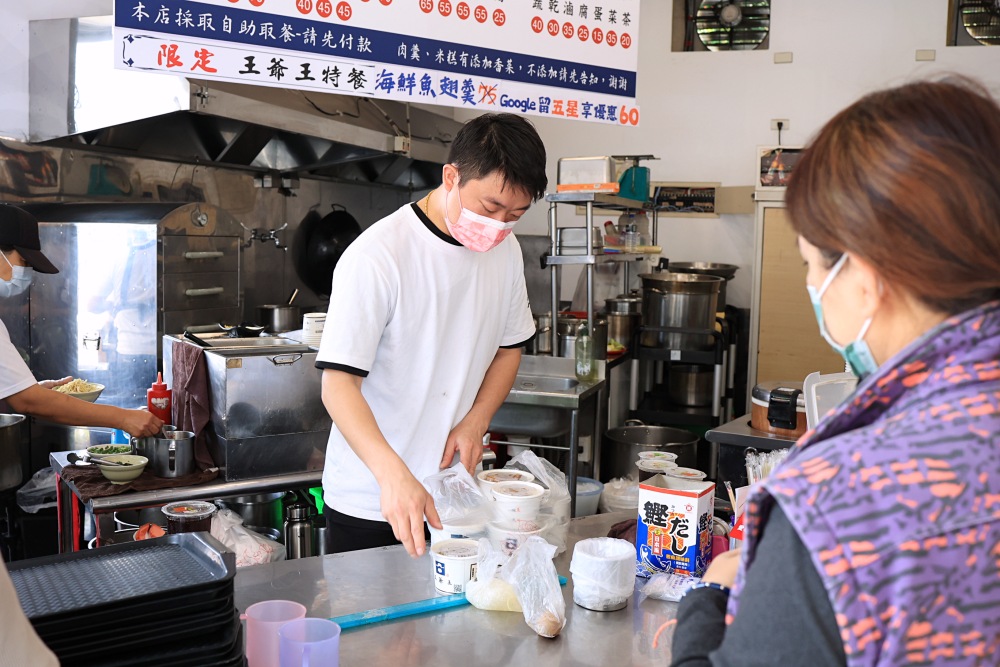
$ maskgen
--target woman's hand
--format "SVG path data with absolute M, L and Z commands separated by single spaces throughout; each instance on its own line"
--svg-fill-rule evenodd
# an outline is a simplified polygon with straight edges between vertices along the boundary
M 719 584 L 731 589 L 734 584 L 740 561 L 740 549 L 735 549 L 723 553 L 716 557 L 712 562 L 702 578 L 702 582 Z

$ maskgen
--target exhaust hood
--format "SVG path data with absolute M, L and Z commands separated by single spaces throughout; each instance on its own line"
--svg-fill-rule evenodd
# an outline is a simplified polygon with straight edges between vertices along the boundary
M 112 16 L 30 22 L 30 95 L 29 138 L 32 143 L 109 152 L 139 157 L 249 169 L 268 173 L 382 185 L 418 190 L 437 186 L 450 143 L 462 123 L 417 106 L 384 100 L 186 78 L 164 74 L 127 72 L 113 68 Z

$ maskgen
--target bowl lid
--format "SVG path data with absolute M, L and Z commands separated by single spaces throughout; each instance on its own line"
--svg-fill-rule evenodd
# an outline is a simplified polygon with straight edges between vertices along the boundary
M 177 518 L 187 520 L 201 519 L 210 516 L 215 513 L 217 508 L 214 504 L 203 501 L 177 501 L 166 505 L 162 508 L 162 512 L 170 518 Z
M 702 471 L 690 468 L 677 467 L 672 469 L 663 471 L 663 474 L 672 477 L 693 480 L 702 480 L 707 477 L 706 473 Z

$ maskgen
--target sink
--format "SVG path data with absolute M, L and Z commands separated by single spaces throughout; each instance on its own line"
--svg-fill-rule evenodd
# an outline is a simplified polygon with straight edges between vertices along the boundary
M 545 392 L 564 391 L 573 390 L 579 383 L 575 378 L 561 377 L 518 375 L 515 380 L 513 387 L 515 390 Z
M 509 400 L 502 405 L 491 422 L 490 429 L 499 433 L 546 437 L 555 437 L 568 433 L 570 426 L 570 412 L 564 408 L 521 402 L 513 402 Z M 567 377 L 519 374 L 516 378 L 511 391 L 520 394 L 519 399 L 523 400 L 532 394 L 575 394 L 579 382 L 574 378 Z

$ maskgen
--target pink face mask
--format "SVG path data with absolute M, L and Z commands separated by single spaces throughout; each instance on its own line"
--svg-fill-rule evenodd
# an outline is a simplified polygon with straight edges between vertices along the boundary
M 507 223 L 499 221 L 489 217 L 478 214 L 462 206 L 457 179 L 454 188 L 458 196 L 461 209 L 460 216 L 454 224 L 449 220 L 447 201 L 444 210 L 444 216 L 447 227 L 452 236 L 464 246 L 469 249 L 476 252 L 486 252 L 497 246 L 511 233 L 517 221 Z

